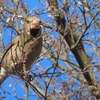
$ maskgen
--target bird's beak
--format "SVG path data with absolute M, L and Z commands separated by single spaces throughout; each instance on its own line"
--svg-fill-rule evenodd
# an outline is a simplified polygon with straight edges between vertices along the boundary
M 39 29 L 40 27 L 40 20 L 33 20 L 31 24 L 31 29 Z

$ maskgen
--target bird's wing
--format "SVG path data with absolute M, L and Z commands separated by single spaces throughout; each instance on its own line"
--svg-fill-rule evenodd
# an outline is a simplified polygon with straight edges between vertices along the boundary
M 7 49 L 2 58 L 1 62 L 1 64 L 3 60 L 8 51 L 19 41 L 19 35 L 18 35 L 16 36 L 15 36 L 13 41 L 12 41 L 10 45 Z

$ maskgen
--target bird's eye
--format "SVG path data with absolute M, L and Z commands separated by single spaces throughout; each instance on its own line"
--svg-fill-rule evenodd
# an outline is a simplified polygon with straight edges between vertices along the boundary
M 27 20 L 26 22 L 29 23 L 31 22 Z

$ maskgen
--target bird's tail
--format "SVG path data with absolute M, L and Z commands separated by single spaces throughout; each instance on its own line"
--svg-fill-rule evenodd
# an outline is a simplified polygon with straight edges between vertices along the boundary
M 2 67 L 1 66 L 0 73 L 0 86 L 1 86 L 3 82 L 4 82 L 8 75 L 6 74 L 8 74 L 7 70 L 6 70 Z

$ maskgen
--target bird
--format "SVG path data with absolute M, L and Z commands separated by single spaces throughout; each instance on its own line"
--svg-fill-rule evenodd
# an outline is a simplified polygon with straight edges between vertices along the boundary
M 22 74 L 23 76 L 24 68 L 25 66 L 25 70 L 28 71 L 30 70 L 32 66 L 35 62 L 36 60 L 39 56 L 41 52 L 42 48 L 42 37 L 41 26 L 40 24 L 41 20 L 35 16 L 29 16 L 25 18 L 23 27 L 23 31 L 20 32 L 20 34 L 16 35 L 14 39 L 12 40 L 10 45 L 7 49 L 2 58 L 0 66 L 0 87 L 7 78 L 9 76 L 12 74 L 16 75 L 18 74 Z

